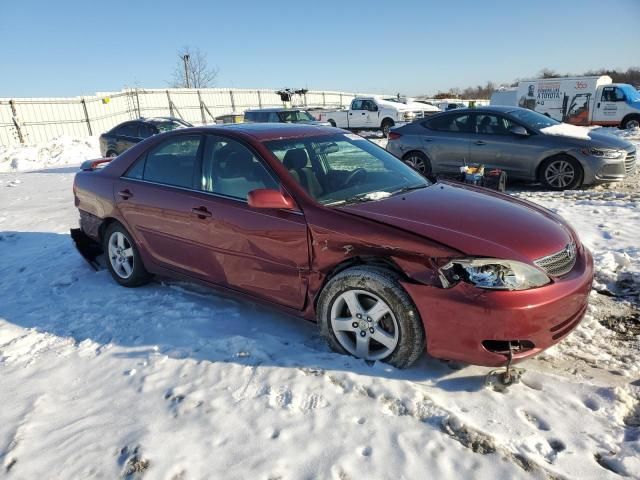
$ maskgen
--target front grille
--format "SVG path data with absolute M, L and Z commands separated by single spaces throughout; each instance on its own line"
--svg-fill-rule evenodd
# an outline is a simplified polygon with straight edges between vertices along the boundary
M 542 269 L 549 275 L 556 277 L 561 276 L 569 272 L 575 264 L 577 255 L 576 250 L 576 245 L 573 243 L 569 243 L 563 250 L 548 256 L 540 258 L 534 261 L 535 264 Z
M 625 171 L 627 175 L 629 175 L 633 173 L 635 169 L 636 157 L 636 150 L 632 150 L 632 151 L 628 153 L 625 159 Z

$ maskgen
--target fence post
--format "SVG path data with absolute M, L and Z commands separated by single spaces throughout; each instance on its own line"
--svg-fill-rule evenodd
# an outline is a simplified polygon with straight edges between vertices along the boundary
M 9 103 L 11 108 L 12 114 L 12 120 L 16 129 L 20 143 L 23 144 L 25 143 L 21 128 L 18 121 L 17 112 L 15 105 L 14 100 L 10 100 Z
M 233 90 L 230 90 L 229 93 L 230 93 L 230 97 L 232 109 L 232 113 L 235 113 L 236 106 L 235 108 L 235 102 L 234 97 Z
M 137 108 L 138 118 L 141 118 L 141 112 L 138 93 L 138 88 L 136 88 L 135 91 L 136 104 Z
M 174 118 L 173 103 L 171 100 L 171 98 L 168 90 L 166 90 L 167 99 L 168 99 L 169 108 L 170 116 Z
M 81 102 L 83 107 L 85 118 L 87 124 L 89 136 L 93 136 L 92 129 L 88 112 L 85 99 L 83 98 L 82 97 Z
M 201 114 L 202 124 L 204 125 L 207 123 L 206 120 L 205 112 L 204 103 L 202 100 L 200 90 L 197 90 L 197 93 L 199 104 Z
M 340 108 L 342 108 L 343 104 L 343 100 L 342 93 L 341 91 L 339 95 L 340 101 Z
M 325 93 L 326 92 L 322 91 L 323 105 L 325 108 L 326 106 L 326 100 Z
M 261 94 L 260 90 L 257 90 L 258 100 L 259 104 L 259 108 L 262 108 L 262 101 Z

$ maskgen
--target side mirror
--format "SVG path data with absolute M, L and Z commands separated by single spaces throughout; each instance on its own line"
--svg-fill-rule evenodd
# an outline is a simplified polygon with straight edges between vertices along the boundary
M 521 126 L 517 125 L 515 126 L 514 126 L 509 129 L 510 133 L 516 136 L 519 136 L 524 137 L 529 136 L 529 134 L 525 128 Z
M 279 190 L 269 189 L 256 189 L 249 192 L 247 196 L 248 204 L 251 208 L 262 209 L 278 209 L 295 210 L 296 206 L 293 199 Z

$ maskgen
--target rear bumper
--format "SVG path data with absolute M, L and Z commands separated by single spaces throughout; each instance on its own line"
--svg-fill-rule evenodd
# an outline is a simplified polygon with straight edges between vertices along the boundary
M 450 289 L 444 289 L 408 283 L 402 284 L 414 301 L 420 313 L 425 329 L 427 340 L 426 350 L 434 357 L 459 361 L 482 366 L 503 366 L 506 361 L 505 355 L 493 351 L 483 345 L 509 341 L 523 341 L 528 347 L 514 354 L 514 361 L 519 361 L 534 355 L 556 344 L 578 326 L 586 311 L 593 278 L 593 260 L 587 249 L 582 248 L 576 264 L 571 272 L 561 279 L 545 287 L 522 291 L 493 291 L 476 288 L 462 282 Z

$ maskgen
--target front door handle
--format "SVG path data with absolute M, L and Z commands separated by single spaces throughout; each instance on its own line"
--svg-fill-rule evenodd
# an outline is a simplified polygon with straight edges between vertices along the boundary
M 132 192 L 128 189 L 126 189 L 119 191 L 118 194 L 123 200 L 126 200 L 133 196 Z
M 485 145 L 486 145 L 486 142 L 479 140 L 480 141 L 476 141 L 475 144 L 480 146 Z
M 195 208 L 195 207 L 191 209 L 192 213 L 198 216 L 198 218 L 203 219 L 213 216 L 211 215 L 213 214 L 204 207 L 199 207 Z

